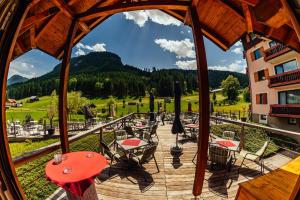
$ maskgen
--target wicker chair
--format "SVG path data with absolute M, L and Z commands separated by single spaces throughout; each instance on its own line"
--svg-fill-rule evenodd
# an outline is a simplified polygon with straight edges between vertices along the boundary
M 126 131 L 128 139 L 129 138 L 136 137 L 136 132 L 134 131 L 133 130 L 131 126 L 125 126 L 124 129 Z
M 238 175 L 239 173 L 241 168 L 244 163 L 245 160 L 249 160 L 253 162 L 259 162 L 261 167 L 261 174 L 265 173 L 264 172 L 264 163 L 263 156 L 268 146 L 270 141 L 268 139 L 261 148 L 255 153 L 249 152 L 245 150 L 241 150 L 239 154 L 243 159 L 241 164 L 238 170 Z M 246 164 L 245 166 L 247 167 Z
M 152 127 L 150 131 L 151 140 L 152 139 L 155 137 L 157 138 L 157 141 L 159 141 L 159 139 L 157 133 L 158 123 L 155 123 Z
M 211 164 L 215 164 L 222 167 L 226 168 L 229 172 L 231 165 L 231 163 L 232 159 L 230 155 L 230 152 L 227 147 L 223 146 L 222 146 L 219 144 L 213 143 L 209 143 L 209 159 L 211 163 Z
M 114 134 L 115 140 L 122 140 L 127 139 L 126 131 L 124 130 L 118 130 L 114 131 Z
M 224 131 L 222 135 L 222 138 L 229 140 L 234 140 L 235 134 L 235 132 L 231 131 Z
M 147 163 L 152 159 L 154 159 L 158 172 L 160 172 L 155 156 L 155 153 L 157 148 L 157 144 L 154 144 L 144 149 L 144 151 L 140 153 L 136 153 L 130 154 L 130 160 L 134 161 L 135 162 L 140 166 L 141 166 L 146 163 Z

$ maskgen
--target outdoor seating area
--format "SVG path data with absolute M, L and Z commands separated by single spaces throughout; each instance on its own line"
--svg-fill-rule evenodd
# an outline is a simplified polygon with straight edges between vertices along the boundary
M 104 140 L 101 144 L 104 155 L 109 161 L 109 166 L 101 172 L 94 182 L 99 199 L 193 199 L 192 191 L 195 169 L 195 164 L 192 162 L 196 159 L 197 145 L 196 141 L 185 137 L 182 133 L 179 137 L 179 143 L 183 150 L 182 154 L 178 155 L 172 155 L 170 149 L 174 144 L 177 136 L 171 133 L 171 124 L 167 124 L 163 126 L 157 123 L 147 127 L 147 124 L 142 125 L 148 130 L 133 128 L 140 123 L 138 120 L 132 120 L 131 126 L 125 126 L 125 129 L 129 127 L 134 131 L 130 132 L 120 129 L 114 131 L 114 140 L 108 145 Z M 239 183 L 247 181 L 278 168 L 292 159 L 281 154 L 275 154 L 263 160 L 263 155 L 268 145 L 268 140 L 257 153 L 248 153 L 244 150 L 240 150 L 240 143 L 234 132 L 224 130 L 222 137 L 217 137 L 212 133 L 210 137 L 207 166 L 205 174 L 205 179 L 201 199 L 234 199 L 238 191 Z M 60 199 L 65 197 L 65 191 L 59 188 L 49 199 Z

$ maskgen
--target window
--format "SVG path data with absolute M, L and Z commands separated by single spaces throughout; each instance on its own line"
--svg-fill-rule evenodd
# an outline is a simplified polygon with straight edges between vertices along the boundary
M 260 49 L 258 49 L 253 52 L 254 54 L 254 59 L 256 60 L 262 57 L 262 53 L 261 53 Z
M 273 41 L 269 42 L 269 44 L 270 48 L 276 46 L 278 43 L 276 41 Z
M 254 75 L 255 82 L 262 81 L 268 79 L 269 79 L 269 72 L 267 68 L 266 69 L 255 72 Z
M 261 94 L 257 94 L 256 97 L 256 104 L 268 104 L 267 97 L 267 93 L 259 93 Z
M 279 104 L 285 105 L 283 104 L 300 104 L 300 89 L 297 90 L 283 91 L 282 91 L 278 93 L 278 100 Z
M 295 125 L 296 125 L 297 121 L 296 118 L 288 118 L 288 124 Z
M 275 66 L 275 70 L 276 74 L 280 74 L 286 72 L 294 70 L 298 68 L 298 64 L 296 60 L 295 59 L 290 61 L 289 61 Z
M 265 73 L 265 71 L 264 70 L 260 70 L 259 72 L 258 70 L 258 79 L 259 81 L 266 80 Z

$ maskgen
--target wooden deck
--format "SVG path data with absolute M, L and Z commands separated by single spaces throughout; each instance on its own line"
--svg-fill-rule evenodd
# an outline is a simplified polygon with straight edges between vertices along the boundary
M 135 167 L 128 171 L 125 163 L 121 163 L 114 166 L 111 170 L 111 174 L 109 175 L 109 169 L 105 170 L 96 181 L 96 189 L 99 195 L 99 199 L 108 200 L 141 199 L 146 200 L 150 199 L 157 200 L 161 200 L 165 199 L 172 200 L 187 199 L 189 200 L 193 198 L 192 192 L 194 177 L 195 165 L 192 161 L 196 151 L 196 143 L 179 137 L 183 144 L 183 154 L 178 158 L 174 158 L 170 153 L 170 147 L 175 144 L 175 135 L 170 134 L 171 126 L 168 125 L 164 126 L 159 126 L 158 132 L 159 136 L 159 145 L 155 155 L 161 172 L 157 172 L 154 160 L 145 165 L 145 169 Z M 238 184 L 260 175 L 260 166 L 251 162 L 245 162 L 249 168 L 242 168 L 238 177 L 237 170 L 241 161 L 239 158 L 229 173 L 227 173 L 223 170 L 206 171 L 204 187 L 200 199 L 234 199 L 238 189 Z M 265 160 L 265 173 L 282 165 L 288 162 L 290 159 L 282 155 L 278 154 Z M 56 197 L 50 199 L 64 199 L 64 195 L 61 191 L 61 195 L 55 195 Z

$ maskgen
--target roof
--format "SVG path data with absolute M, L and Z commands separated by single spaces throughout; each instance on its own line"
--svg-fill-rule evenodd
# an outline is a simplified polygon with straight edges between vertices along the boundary
M 98 25 L 112 15 L 120 12 L 147 9 L 159 9 L 183 22 L 190 26 L 188 15 L 188 7 L 192 4 L 197 6 L 203 34 L 225 51 L 247 33 L 253 31 L 285 44 L 299 52 L 300 46 L 294 27 L 289 18 L 285 13 L 280 0 L 177 0 L 128 0 L 124 1 L 118 0 L 37 0 L 33 0 L 29 10 L 21 28 L 13 54 L 13 59 L 32 49 L 36 48 L 61 60 L 72 20 L 77 20 L 79 27 L 72 45 L 77 43 L 86 35 Z M 299 10 L 295 8 L 295 16 Z M 297 6 L 298 0 L 293 0 Z

